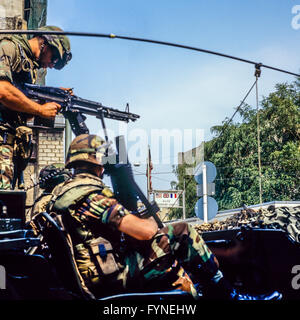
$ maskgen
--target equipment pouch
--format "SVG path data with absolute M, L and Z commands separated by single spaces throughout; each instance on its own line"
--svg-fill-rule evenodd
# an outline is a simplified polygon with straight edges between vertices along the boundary
M 33 148 L 33 141 L 32 137 L 33 135 L 32 129 L 25 126 L 20 126 L 16 128 L 16 133 L 14 147 L 14 157 L 18 159 L 21 159 L 27 163 L 29 160 L 31 156 Z
M 110 242 L 104 238 L 100 237 L 98 237 L 90 242 L 89 245 L 93 256 L 97 262 L 97 264 L 101 270 L 104 275 L 109 275 L 117 271 L 119 271 L 119 267 L 115 259 L 112 246 Z

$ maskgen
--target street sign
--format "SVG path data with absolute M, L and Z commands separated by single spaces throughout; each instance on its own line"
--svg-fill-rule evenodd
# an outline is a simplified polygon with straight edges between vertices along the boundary
M 215 166 L 212 162 L 206 161 L 197 165 L 194 171 L 194 178 L 198 184 L 203 184 L 203 164 L 206 165 L 206 175 L 207 183 L 209 183 L 213 182 L 216 177 L 217 173 L 216 167 Z
M 214 196 L 215 194 L 215 183 L 207 183 L 207 195 L 211 195 Z M 203 184 L 197 184 L 196 187 L 197 197 L 202 197 L 203 195 Z
M 173 208 L 178 208 L 182 207 L 180 205 L 179 197 L 182 193 L 182 191 L 180 190 L 173 191 L 169 190 L 171 191 L 154 191 L 154 199 L 158 206 L 164 208 L 162 207 L 168 208 L 172 207 Z
M 214 218 L 216 215 L 218 211 L 218 205 L 215 199 L 211 197 L 208 196 L 207 199 L 207 217 L 208 221 Z M 206 220 L 204 218 L 204 213 L 203 198 L 200 198 L 197 202 L 195 206 L 195 213 L 198 218 L 202 220 Z

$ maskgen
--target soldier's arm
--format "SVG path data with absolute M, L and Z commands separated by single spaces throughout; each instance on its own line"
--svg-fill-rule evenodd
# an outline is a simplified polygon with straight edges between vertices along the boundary
M 120 231 L 138 240 L 149 240 L 155 235 L 158 230 L 158 226 L 153 218 L 142 219 L 132 214 L 127 210 L 120 204 L 119 204 L 115 198 L 107 196 L 97 193 L 93 193 L 85 200 L 77 210 L 77 214 L 82 217 L 84 215 L 86 219 L 96 218 L 95 219 L 101 220 L 102 223 L 110 225 L 116 228 Z
M 54 118 L 59 110 L 61 106 L 54 102 L 47 103 L 43 105 L 41 105 L 26 97 L 22 92 L 9 82 L 1 79 L 0 84 L 0 102 L 6 107 L 12 110 L 19 112 L 27 113 L 32 115 L 36 115 L 47 118 Z
M 13 85 L 13 78 L 11 69 L 11 65 L 15 64 L 16 56 L 16 48 L 14 44 L 10 41 L 6 40 L 1 42 L 0 49 L 0 103 L 9 109 L 19 112 L 27 113 L 32 115 L 36 115 L 47 118 L 54 118 L 60 108 L 59 104 L 52 102 L 41 105 L 28 98 L 18 89 Z
M 152 217 L 146 219 L 142 219 L 132 214 L 131 214 L 124 216 L 118 228 L 120 231 L 138 240 L 149 240 L 153 238 L 153 236 L 157 233 L 158 229 L 157 223 L 155 221 Z

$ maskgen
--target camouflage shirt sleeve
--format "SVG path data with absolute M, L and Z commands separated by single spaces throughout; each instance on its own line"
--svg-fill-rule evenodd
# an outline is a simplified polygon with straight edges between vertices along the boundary
M 4 80 L 8 81 L 12 83 L 13 79 L 11 67 L 14 63 L 16 58 L 16 49 L 15 45 L 12 41 L 6 40 L 5 39 L 0 42 L 0 80 Z
M 105 188 L 104 191 L 91 193 L 84 201 L 76 211 L 77 215 L 80 215 L 81 218 L 86 219 L 92 218 L 100 220 L 104 224 L 108 224 L 112 225 L 118 229 L 119 226 L 122 220 L 125 215 L 130 214 L 131 213 L 127 210 L 114 198 L 110 195 L 114 195 L 110 191 L 106 193 Z

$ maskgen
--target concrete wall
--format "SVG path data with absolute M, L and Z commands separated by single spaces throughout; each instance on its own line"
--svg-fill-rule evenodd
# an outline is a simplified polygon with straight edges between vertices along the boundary
M 19 15 L 22 19 L 24 15 L 23 11 L 24 7 L 24 1 L 22 0 L 1 0 L 0 5 L 0 7 L 4 8 L 5 12 L 5 17 L 13 17 L 17 15 Z M 3 10 L 2 8 L 1 11 Z
M 22 0 L 1 0 L 0 5 L 0 29 L 22 29 L 26 27 L 26 24 L 24 20 L 23 21 L 24 15 L 24 1 Z

